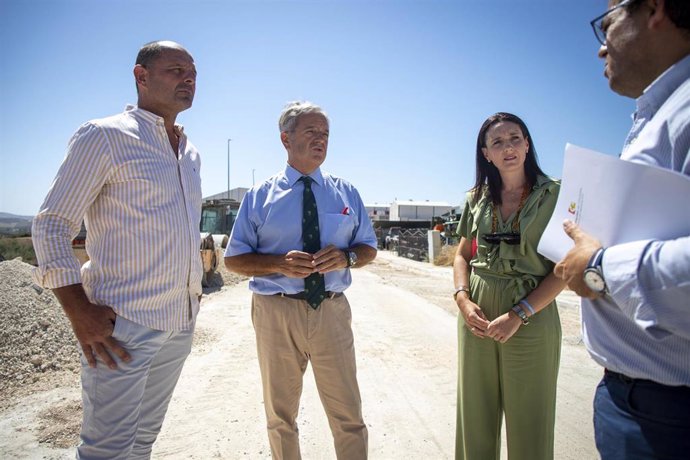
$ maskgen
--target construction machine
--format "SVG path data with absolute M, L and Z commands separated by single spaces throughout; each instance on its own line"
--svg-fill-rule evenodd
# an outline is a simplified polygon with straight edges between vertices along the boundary
M 202 287 L 209 287 L 218 264 L 218 253 L 225 249 L 240 203 L 233 199 L 208 200 L 202 204 L 202 211 L 200 225 L 200 252 L 203 268 Z M 72 242 L 73 251 L 82 264 L 90 259 L 85 249 L 86 229 L 83 222 L 78 236 Z
M 202 211 L 200 225 L 200 230 L 201 242 L 200 249 L 204 273 L 202 280 L 202 286 L 207 287 L 211 285 L 211 281 L 216 270 L 218 261 L 217 251 L 225 249 L 240 204 L 238 201 L 231 199 L 215 199 L 206 201 L 202 205 Z

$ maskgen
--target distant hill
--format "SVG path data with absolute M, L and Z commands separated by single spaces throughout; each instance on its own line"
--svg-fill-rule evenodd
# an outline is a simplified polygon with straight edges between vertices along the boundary
M 14 236 L 30 234 L 33 216 L 21 216 L 3 212 L 0 212 L 0 235 L 5 235 Z

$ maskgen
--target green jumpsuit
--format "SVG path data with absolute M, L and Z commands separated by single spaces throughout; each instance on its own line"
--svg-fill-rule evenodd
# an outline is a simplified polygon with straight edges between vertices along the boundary
M 557 374 L 560 360 L 561 328 L 556 302 L 552 303 L 531 318 L 529 325 L 522 325 L 504 345 L 490 338 L 479 339 L 468 330 L 461 314 L 458 323 L 459 359 L 456 440 L 456 459 L 487 460 L 500 458 L 502 416 L 505 415 L 508 452 L 510 460 L 537 460 L 553 458 Z M 469 240 L 477 237 L 477 253 L 471 260 L 470 293 L 472 301 L 479 305 L 489 321 L 509 311 L 511 307 L 531 292 L 552 270 L 554 264 L 537 253 L 537 245 L 556 204 L 560 182 L 540 175 L 519 213 L 520 244 L 510 245 L 504 242 L 494 245 L 485 242 L 481 236 L 492 231 L 492 205 L 485 195 L 476 203 L 472 203 L 472 192 L 468 195 L 457 233 Z M 516 215 L 512 215 L 504 223 L 498 211 L 497 232 L 510 232 Z

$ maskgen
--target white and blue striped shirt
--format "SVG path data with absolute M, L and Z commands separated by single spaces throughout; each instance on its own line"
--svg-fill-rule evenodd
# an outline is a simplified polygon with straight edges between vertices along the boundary
M 198 297 L 201 293 L 202 268 L 199 253 L 199 227 L 201 202 L 200 159 L 197 150 L 187 139 L 181 126 L 176 126 L 179 142 L 178 152 L 173 152 L 161 117 L 129 105 L 122 114 L 88 122 L 81 126 L 71 139 L 66 156 L 33 224 L 32 237 L 39 265 L 33 276 L 37 283 L 50 289 L 82 283 L 90 302 L 110 306 L 119 316 L 156 330 L 185 330 L 191 327 L 199 306 Z M 72 252 L 71 241 L 80 229 L 82 218 L 87 228 L 86 250 L 91 260 L 81 267 Z
M 583 339 L 592 357 L 604 367 L 631 377 L 651 380 L 668 385 L 690 385 L 690 235 L 672 240 L 664 241 L 640 241 L 608 247 L 604 256 L 602 269 L 611 295 L 593 301 L 582 299 Z M 633 126 L 625 144 L 621 159 L 667 168 L 690 176 L 690 55 L 670 68 L 652 83 L 638 99 Z

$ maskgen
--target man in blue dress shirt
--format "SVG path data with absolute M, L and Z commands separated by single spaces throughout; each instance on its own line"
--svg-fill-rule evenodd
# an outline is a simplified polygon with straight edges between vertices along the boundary
M 302 387 L 302 380 L 307 364 L 311 362 L 317 388 L 328 418 L 338 459 L 354 460 L 367 458 L 367 430 L 362 417 L 360 393 L 358 388 L 350 306 L 343 292 L 351 283 L 350 269 L 364 266 L 375 258 L 377 241 L 363 203 L 357 191 L 351 184 L 319 169 L 326 157 L 329 137 L 329 119 L 320 107 L 308 102 L 293 102 L 286 106 L 279 119 L 280 138 L 287 152 L 287 164 L 283 170 L 250 190 L 242 201 L 225 255 L 225 264 L 229 270 L 252 277 L 248 288 L 253 291 L 252 318 L 256 336 L 270 446 L 275 459 L 301 459 L 296 421 Z M 311 252 L 303 238 L 304 234 L 317 234 L 317 248 Z M 315 202 L 318 218 L 309 229 L 306 205 L 313 207 Z M 315 299 L 306 283 L 323 284 Z
M 588 235 L 572 222 L 565 221 L 565 232 L 575 241 L 575 246 L 555 268 L 556 274 L 569 282 L 570 287 L 582 297 L 583 338 L 592 357 L 607 370 L 597 389 L 594 402 L 594 426 L 597 447 L 603 459 L 688 459 L 690 451 L 690 236 L 682 235 L 675 239 L 637 241 L 603 248 L 595 235 Z M 605 60 L 605 74 L 613 91 L 636 100 L 637 108 L 621 159 L 665 168 L 690 176 L 690 2 L 686 0 L 610 0 L 608 11 L 591 22 L 601 46 L 599 56 Z

